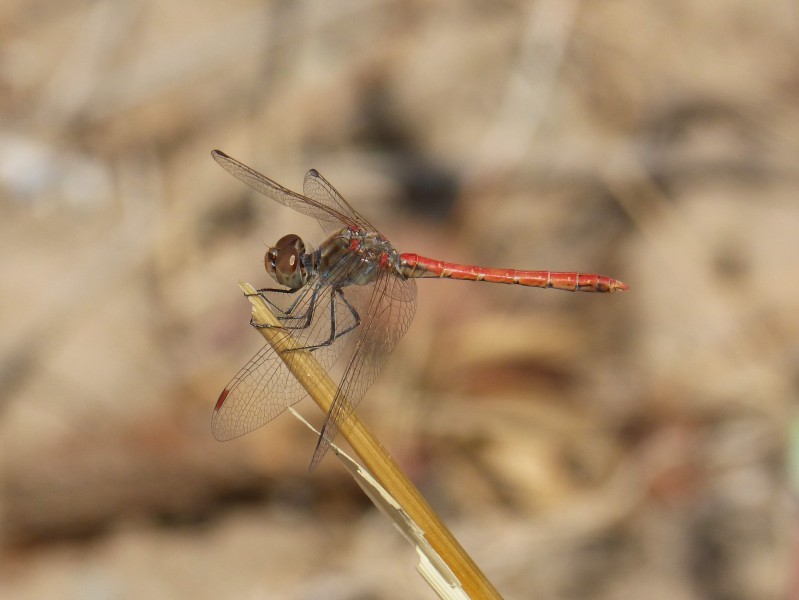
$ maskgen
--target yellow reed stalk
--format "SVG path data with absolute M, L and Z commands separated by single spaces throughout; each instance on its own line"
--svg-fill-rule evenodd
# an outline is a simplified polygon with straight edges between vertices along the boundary
M 380 443 L 354 412 L 340 427 L 340 432 L 369 471 L 420 529 L 431 546 L 443 560 L 458 580 L 464 591 L 473 599 L 487 600 L 502 598 L 499 594 Z M 283 329 L 266 303 L 249 284 L 240 283 L 241 289 L 247 294 L 252 306 L 252 315 L 256 323 L 273 326 L 258 329 L 278 355 L 324 413 L 329 412 L 337 387 L 311 353 L 304 350 L 296 350 L 299 345 L 287 330 Z

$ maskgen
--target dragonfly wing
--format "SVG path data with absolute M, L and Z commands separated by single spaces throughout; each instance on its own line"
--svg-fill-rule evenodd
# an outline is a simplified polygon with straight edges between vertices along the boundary
M 287 189 L 258 172 L 218 150 L 212 150 L 212 158 L 229 173 L 252 188 L 265 196 L 297 211 L 317 219 L 326 231 L 340 229 L 342 225 L 360 225 L 354 220 L 346 212 L 341 212 L 335 204 L 328 204 L 302 195 Z
M 252 358 L 230 382 L 220 396 L 214 409 L 211 428 L 215 439 L 222 441 L 238 437 L 267 423 L 304 397 L 305 393 L 268 343 L 258 352 Z
M 365 311 L 361 313 L 362 321 L 355 343 L 355 351 L 348 364 L 330 410 L 325 420 L 309 469 L 313 471 L 324 456 L 342 424 L 352 413 L 376 378 L 394 348 L 407 331 L 414 316 L 416 307 L 416 286 L 414 280 L 407 280 L 396 276 L 384 269 L 372 286 L 349 286 L 347 293 L 368 294 Z
M 217 440 L 228 440 L 242 435 L 268 423 L 287 408 L 305 397 L 307 392 L 292 374 L 286 363 L 294 359 L 291 352 L 280 357 L 268 343 L 254 356 L 228 384 L 216 404 L 212 419 L 212 433 Z M 333 291 L 333 287 L 320 280 L 308 285 L 294 294 L 264 293 L 263 296 L 281 318 L 287 334 L 292 335 L 300 346 L 316 347 L 311 351 L 316 359 L 327 371 L 341 354 L 354 330 L 356 319 L 342 298 Z M 335 313 L 337 332 L 352 331 L 336 337 L 330 344 L 331 334 L 331 310 Z
M 303 184 L 303 191 L 305 196 L 326 207 L 339 216 L 341 221 L 368 231 L 377 231 L 374 227 L 348 203 L 338 191 L 315 169 L 311 169 L 306 173 Z

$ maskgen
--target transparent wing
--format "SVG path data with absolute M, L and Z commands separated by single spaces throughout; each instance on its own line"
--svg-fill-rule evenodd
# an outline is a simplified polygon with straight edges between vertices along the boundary
M 303 186 L 304 195 L 319 204 L 331 208 L 336 214 L 345 215 L 350 219 L 346 224 L 355 225 L 362 229 L 369 231 L 376 231 L 376 229 L 348 203 L 334 187 L 315 169 L 311 169 L 307 173 L 304 179 Z
M 358 305 L 347 297 L 348 288 L 338 293 L 332 283 L 352 266 L 348 258 L 328 275 L 311 282 L 293 294 L 266 291 L 262 294 L 281 321 L 287 334 L 292 335 L 301 346 L 315 347 L 311 352 L 325 370 L 330 369 L 345 348 L 356 329 Z M 228 384 L 217 401 L 212 418 L 212 433 L 217 440 L 228 440 L 242 435 L 264 425 L 306 396 L 307 392 L 293 376 L 283 360 L 292 360 L 292 352 L 280 358 L 268 343 L 250 360 Z
M 413 279 L 402 279 L 383 269 L 373 285 L 357 286 L 357 293 L 368 297 L 355 343 L 355 351 L 349 361 L 330 410 L 325 420 L 309 469 L 312 472 L 323 458 L 340 427 L 356 408 L 384 365 L 388 357 L 407 331 L 414 316 L 416 307 L 416 285 Z
M 313 168 L 306 174 L 304 182 L 305 196 L 289 190 L 258 172 L 218 150 L 212 150 L 212 158 L 229 173 L 255 190 L 276 201 L 301 213 L 315 218 L 327 232 L 335 231 L 345 225 L 374 230 L 372 226 L 346 202 L 342 196 Z

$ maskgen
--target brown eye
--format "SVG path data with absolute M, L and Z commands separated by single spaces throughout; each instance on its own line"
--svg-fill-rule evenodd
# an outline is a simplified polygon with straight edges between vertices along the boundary
M 279 272 L 287 275 L 295 272 L 298 266 L 299 261 L 298 259 L 299 255 L 296 249 L 292 247 L 288 247 L 279 250 L 277 260 L 275 264 L 275 268 Z
M 299 255 L 305 253 L 305 247 L 301 238 L 295 234 L 287 234 L 277 241 L 274 247 L 278 251 L 285 248 L 293 247 Z
M 305 246 L 301 238 L 293 233 L 279 239 L 274 246 L 270 248 L 265 257 L 266 268 L 270 275 L 279 283 L 293 289 L 298 289 L 304 285 L 307 279 L 307 272 L 302 262 L 305 251 Z

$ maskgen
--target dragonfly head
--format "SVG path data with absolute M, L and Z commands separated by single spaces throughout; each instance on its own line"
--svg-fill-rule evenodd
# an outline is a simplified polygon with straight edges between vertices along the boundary
M 269 248 L 265 256 L 265 267 L 270 276 L 280 284 L 294 290 L 301 288 L 306 282 L 309 276 L 303 259 L 305 252 L 305 245 L 301 238 L 293 233 L 279 239 L 274 246 Z

